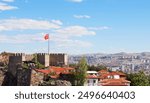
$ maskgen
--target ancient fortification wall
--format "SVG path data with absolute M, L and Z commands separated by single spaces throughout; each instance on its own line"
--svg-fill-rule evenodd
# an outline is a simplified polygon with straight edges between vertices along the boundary
M 21 65 L 24 60 L 25 62 L 25 54 L 21 53 L 16 53 L 18 54 L 14 54 L 14 55 L 9 57 L 8 71 L 10 73 L 14 76 L 16 75 L 17 67 L 17 66 Z
M 23 69 L 22 66 L 23 61 L 27 60 L 25 59 L 26 55 L 23 53 L 17 53 L 9 57 L 8 71 L 6 72 L 2 85 L 11 86 L 18 86 L 16 85 L 20 86 L 24 86 L 29 85 L 31 84 L 29 83 L 31 78 L 31 70 L 29 69 Z
M 68 65 L 68 55 L 66 54 L 61 53 L 63 54 L 59 53 L 60 54 L 51 54 L 41 53 L 37 53 L 37 58 L 38 62 L 45 66 L 45 67 L 50 66 L 57 66 Z
M 68 58 L 67 54 L 50 54 L 49 59 L 50 57 L 50 65 L 55 66 L 68 65 Z
M 49 66 L 49 54 L 43 53 L 38 53 L 37 56 L 37 61 L 46 67 Z
M 23 62 L 28 61 L 32 61 L 34 57 L 34 55 L 27 55 L 23 53 L 17 53 L 9 57 L 8 71 L 7 72 L 3 81 L 2 85 L 13 86 L 17 86 L 15 85 L 21 86 L 38 85 L 40 81 L 41 83 L 43 80 L 43 75 L 39 73 L 37 73 L 33 70 L 32 69 L 31 67 L 26 68 L 26 69 L 22 67 Z M 50 65 L 56 66 L 67 65 L 68 65 L 68 56 L 65 54 L 52 54 L 38 53 L 37 56 L 37 61 L 46 67 Z

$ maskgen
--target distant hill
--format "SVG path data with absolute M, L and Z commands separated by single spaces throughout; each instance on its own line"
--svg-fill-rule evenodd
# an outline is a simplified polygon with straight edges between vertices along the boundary
M 144 58 L 150 59 L 150 52 L 134 53 L 129 53 L 121 52 L 119 53 L 110 54 L 98 53 L 89 54 L 75 55 L 70 55 L 69 58 L 69 63 L 71 64 L 78 63 L 78 62 L 83 56 L 86 57 L 88 64 L 91 65 L 103 64 L 104 63 L 109 64 L 109 61 L 112 63 L 116 62 L 114 63 L 118 64 L 119 58 L 129 58 L 131 59 L 136 57 L 138 59 L 142 59 L 142 58 L 146 59 Z

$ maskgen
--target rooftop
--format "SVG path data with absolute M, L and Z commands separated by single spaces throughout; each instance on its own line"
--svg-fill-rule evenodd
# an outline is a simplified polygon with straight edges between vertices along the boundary
M 93 71 L 87 71 L 88 74 L 97 74 L 99 72 Z

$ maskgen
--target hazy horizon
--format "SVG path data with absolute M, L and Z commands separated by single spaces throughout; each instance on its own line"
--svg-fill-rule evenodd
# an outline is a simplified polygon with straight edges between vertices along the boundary
M 68 54 L 68 53 L 65 54 L 72 55 L 82 55 L 95 54 L 107 54 L 105 55 L 109 54 L 107 55 L 112 54 L 125 53 L 128 54 L 133 54 L 146 53 L 150 53 L 150 52 L 119 52 L 109 53 L 95 52 L 96 53 L 92 52 L 94 53 L 86 53 L 74 54 L 76 53 L 72 54 Z M 30 54 L 43 53 L 49 54 L 45 52 L 39 52 L 33 53 L 19 52 L 14 52 L 4 51 L 2 52 L 0 52 L 0 54 L 4 52 L 8 53 L 19 53 Z M 53 54 L 54 53 L 58 54 L 56 53 L 60 54 L 58 53 L 64 53 L 66 52 L 49 52 Z

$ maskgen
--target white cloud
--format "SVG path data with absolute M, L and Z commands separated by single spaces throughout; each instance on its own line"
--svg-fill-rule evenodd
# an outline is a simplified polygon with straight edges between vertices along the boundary
M 71 48 L 69 47 L 74 48 L 78 48 L 79 46 L 79 48 L 83 47 L 83 48 L 87 47 L 91 47 L 92 45 L 90 42 L 78 40 L 73 40 L 65 39 L 65 40 L 57 42 L 56 43 L 58 44 L 55 44 L 59 47 L 67 47 Z
M 10 35 L 6 35 L 0 34 L 0 43 L 4 43 L 19 44 L 34 43 L 47 42 L 44 39 L 44 35 L 47 33 L 38 33 L 36 34 L 24 34 Z M 50 42 L 54 42 L 55 44 L 55 46 L 53 47 L 58 48 L 56 47 L 61 48 L 65 48 L 63 47 L 72 48 L 77 48 L 86 47 L 90 47 L 93 45 L 90 42 L 86 41 L 76 40 L 75 38 L 75 40 L 71 38 L 64 38 L 63 36 L 55 35 L 57 34 L 53 35 L 50 34 Z
M 88 28 L 81 26 L 70 26 L 68 27 L 56 30 L 55 29 L 55 33 L 61 35 L 65 37 L 72 37 L 79 36 L 80 37 L 86 35 L 96 35 L 96 32 L 92 31 L 91 32 Z
M 78 48 L 83 47 L 89 47 L 93 45 L 90 43 L 91 42 L 79 40 L 71 37 L 67 38 L 63 37 L 65 36 L 55 35 L 51 35 L 51 39 L 50 40 L 54 42 L 56 45 L 56 47 L 67 47 L 71 48 L 69 47 L 74 48 L 80 47 Z
M 36 41 L 40 42 L 44 41 L 44 40 L 43 36 L 44 37 L 41 33 L 37 34 L 24 34 L 10 35 L 6 35 L 0 34 L 0 43 L 15 43 L 16 44 L 25 43 L 38 42 Z
M 83 48 L 88 48 L 92 46 L 92 43 L 88 41 L 82 40 L 82 37 L 85 36 L 92 36 L 96 35 L 95 29 L 96 30 L 110 29 L 106 26 L 100 27 L 87 27 L 76 25 L 75 26 L 61 27 L 63 23 L 59 20 L 44 21 L 42 20 L 24 19 L 6 19 L 4 20 L 0 20 L 0 31 L 4 31 L 10 32 L 6 30 L 26 30 L 30 29 L 35 30 L 33 29 L 40 30 L 38 29 L 47 30 L 52 29 L 52 31 L 48 34 L 50 34 L 50 38 L 51 46 L 52 50 L 60 51 L 66 51 L 66 48 L 68 52 L 69 52 L 73 50 L 79 50 Z M 41 43 L 42 46 L 42 42 L 48 42 L 44 40 L 44 35 L 47 33 L 38 33 L 36 34 L 24 34 L 8 35 L 0 34 L 0 43 L 12 43 L 16 45 L 21 44 L 33 43 L 37 43 L 37 45 Z M 55 49 L 58 48 L 60 49 Z M 0 32 L 1 33 L 3 32 Z
M 74 15 L 74 18 L 81 19 L 90 19 L 92 17 L 88 15 Z
M 62 25 L 63 23 L 59 20 L 52 20 L 52 23 L 59 24 L 57 25 Z
M 0 2 L 0 11 L 11 10 L 17 9 L 17 7 L 8 5 L 9 4 L 3 3 Z
M 71 2 L 79 3 L 83 2 L 83 0 L 67 0 Z
M 82 48 L 88 48 L 92 46 L 92 43 L 88 41 L 82 40 L 81 40 L 82 38 L 80 37 L 87 36 L 92 36 L 96 35 L 95 29 L 96 30 L 103 30 L 108 29 L 110 28 L 106 26 L 98 27 L 92 27 L 76 26 L 69 26 L 67 27 L 58 29 L 53 32 L 51 41 L 55 42 L 56 46 L 56 47 L 61 48 L 79 48 L 77 49 Z M 78 39 L 79 38 L 81 39 Z
M 86 36 L 90 35 L 88 36 L 92 35 L 90 36 L 96 35 L 96 32 L 92 31 L 85 27 L 81 26 L 67 26 L 69 27 L 62 28 L 55 30 L 54 31 L 51 36 L 52 39 L 50 40 L 53 41 L 56 45 L 56 47 L 61 48 L 65 47 L 68 48 L 66 47 L 71 48 L 80 48 L 84 47 L 84 48 L 89 47 L 93 46 L 91 45 L 93 44 L 87 41 L 82 40 L 78 39 L 80 38 L 83 39 L 80 37 L 85 36 Z M 78 38 L 76 38 L 77 36 Z
M 87 48 L 93 46 L 91 45 L 93 44 L 88 41 L 80 40 L 82 36 L 93 35 L 97 34 L 93 31 L 89 31 L 86 27 L 80 26 L 68 26 L 70 27 L 62 28 L 56 30 L 55 29 L 53 33 L 50 33 L 50 42 L 53 42 L 54 44 L 54 46 L 53 47 L 62 49 L 65 48 L 71 48 L 69 49 L 76 48 Z M 4 35 L 0 34 L 0 43 L 8 43 L 19 44 L 34 43 L 47 42 L 44 39 L 44 35 L 47 33 L 39 33 L 37 34 L 26 34 L 10 35 Z M 80 37 L 80 39 L 79 39 L 75 37 Z
M 14 0 L 3 0 L 1 1 L 8 2 L 14 2 Z
M 111 28 L 107 26 L 101 26 L 99 27 L 90 27 L 87 29 L 92 30 L 107 30 Z
M 56 21 L 55 23 L 53 22 L 41 20 L 26 19 L 2 19 L 4 20 L 0 20 L 0 31 L 16 30 L 29 30 L 27 29 L 32 30 L 36 30 L 34 29 L 43 30 L 48 30 L 54 28 L 60 28 L 60 26 L 59 24 L 58 26 L 58 20 L 56 24 Z M 60 25 L 60 21 L 59 23 Z

